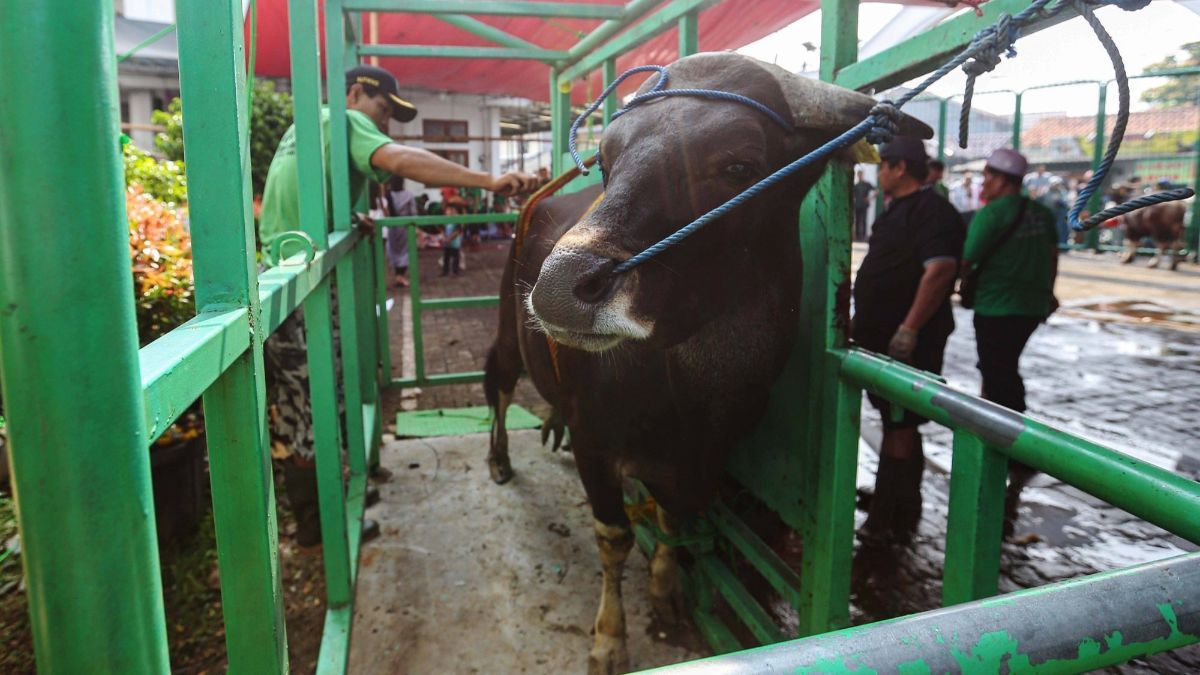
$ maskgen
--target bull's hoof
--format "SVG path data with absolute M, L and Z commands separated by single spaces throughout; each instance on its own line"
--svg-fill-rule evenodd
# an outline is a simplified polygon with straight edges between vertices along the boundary
M 1177 271 L 1179 265 L 1180 259 L 1177 257 L 1172 257 L 1170 263 L 1169 267 L 1169 271 Z
M 1126 253 L 1121 256 L 1120 261 L 1119 259 L 1120 264 L 1129 264 L 1133 261 L 1134 257 L 1133 255 Z
M 500 457 L 488 456 L 488 463 L 489 471 L 493 481 L 499 485 L 503 485 L 512 479 L 514 475 L 510 459 L 506 456 Z
M 556 451 L 560 449 L 565 431 L 565 423 L 561 416 L 557 410 L 553 410 L 549 418 L 542 423 L 541 430 L 541 442 L 544 447 L 553 436 L 553 442 L 551 446 L 551 452 Z
M 625 639 L 621 637 L 616 637 L 597 634 L 588 661 L 588 675 L 620 675 L 629 671 L 629 662 Z
M 1160 258 L 1158 257 L 1153 257 L 1147 265 L 1147 268 L 1151 269 L 1155 269 L 1159 266 Z
M 672 589 L 659 595 L 652 593 L 651 598 L 652 610 L 657 620 L 666 625 L 677 625 L 684 621 L 687 614 L 687 609 L 685 597 L 679 585 L 675 584 Z

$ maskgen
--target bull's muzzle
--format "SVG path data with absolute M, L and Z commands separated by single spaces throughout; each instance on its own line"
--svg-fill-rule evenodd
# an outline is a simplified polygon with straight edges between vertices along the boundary
M 621 293 L 628 275 L 615 275 L 611 273 L 617 261 L 584 249 L 571 247 L 554 251 L 545 261 L 528 300 L 528 309 L 549 335 L 565 345 L 591 351 L 608 349 L 628 338 L 645 338 L 651 330 L 629 315 L 630 300 Z

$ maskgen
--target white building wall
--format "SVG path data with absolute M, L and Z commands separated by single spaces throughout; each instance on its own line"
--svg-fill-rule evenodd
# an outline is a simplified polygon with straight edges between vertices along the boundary
M 418 110 L 418 115 L 413 121 L 403 124 L 392 121 L 390 131 L 391 136 L 419 136 L 423 134 L 423 120 L 454 120 L 467 122 L 469 139 L 466 143 L 434 142 L 426 143 L 422 141 L 404 140 L 400 142 L 413 147 L 421 147 L 432 150 L 463 150 L 467 152 L 469 168 L 494 175 L 500 172 L 498 146 L 496 141 L 481 140 L 485 138 L 498 138 L 500 134 L 500 111 L 493 105 L 491 97 L 477 95 L 440 93 L 417 90 L 407 90 L 402 88 L 399 95 L 414 104 Z M 407 187 L 415 193 L 425 188 L 431 200 L 440 201 L 440 191 L 412 181 Z
M 175 23 L 175 9 L 173 0 L 122 0 L 115 9 L 126 17 L 133 20 L 150 21 L 165 23 Z

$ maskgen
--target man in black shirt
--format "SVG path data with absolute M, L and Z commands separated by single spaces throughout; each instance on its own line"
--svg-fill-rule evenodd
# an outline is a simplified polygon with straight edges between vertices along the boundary
M 923 141 L 910 137 L 897 137 L 880 151 L 879 187 L 891 201 L 887 209 L 876 222 L 869 243 L 869 250 L 859 269 L 854 286 L 855 315 L 852 324 L 852 337 L 860 347 L 882 353 L 934 374 L 941 371 L 946 340 L 955 327 L 949 299 L 961 255 L 966 230 L 960 216 L 950 203 L 924 184 L 928 170 Z M 919 521 L 921 512 L 920 484 L 925 461 L 918 426 L 928 420 L 873 395 L 869 399 L 881 412 L 884 430 L 875 493 L 863 534 L 904 542 L 909 540 Z

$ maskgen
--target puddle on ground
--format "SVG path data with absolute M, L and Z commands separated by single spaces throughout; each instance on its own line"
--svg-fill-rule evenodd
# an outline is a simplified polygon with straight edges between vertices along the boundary
M 1170 307 L 1149 301 L 1128 299 L 1118 300 L 1114 299 L 1064 307 L 1064 311 L 1085 316 L 1102 321 L 1115 321 L 1144 324 L 1168 324 L 1181 327 L 1193 327 L 1200 328 L 1200 313 L 1177 307 Z

